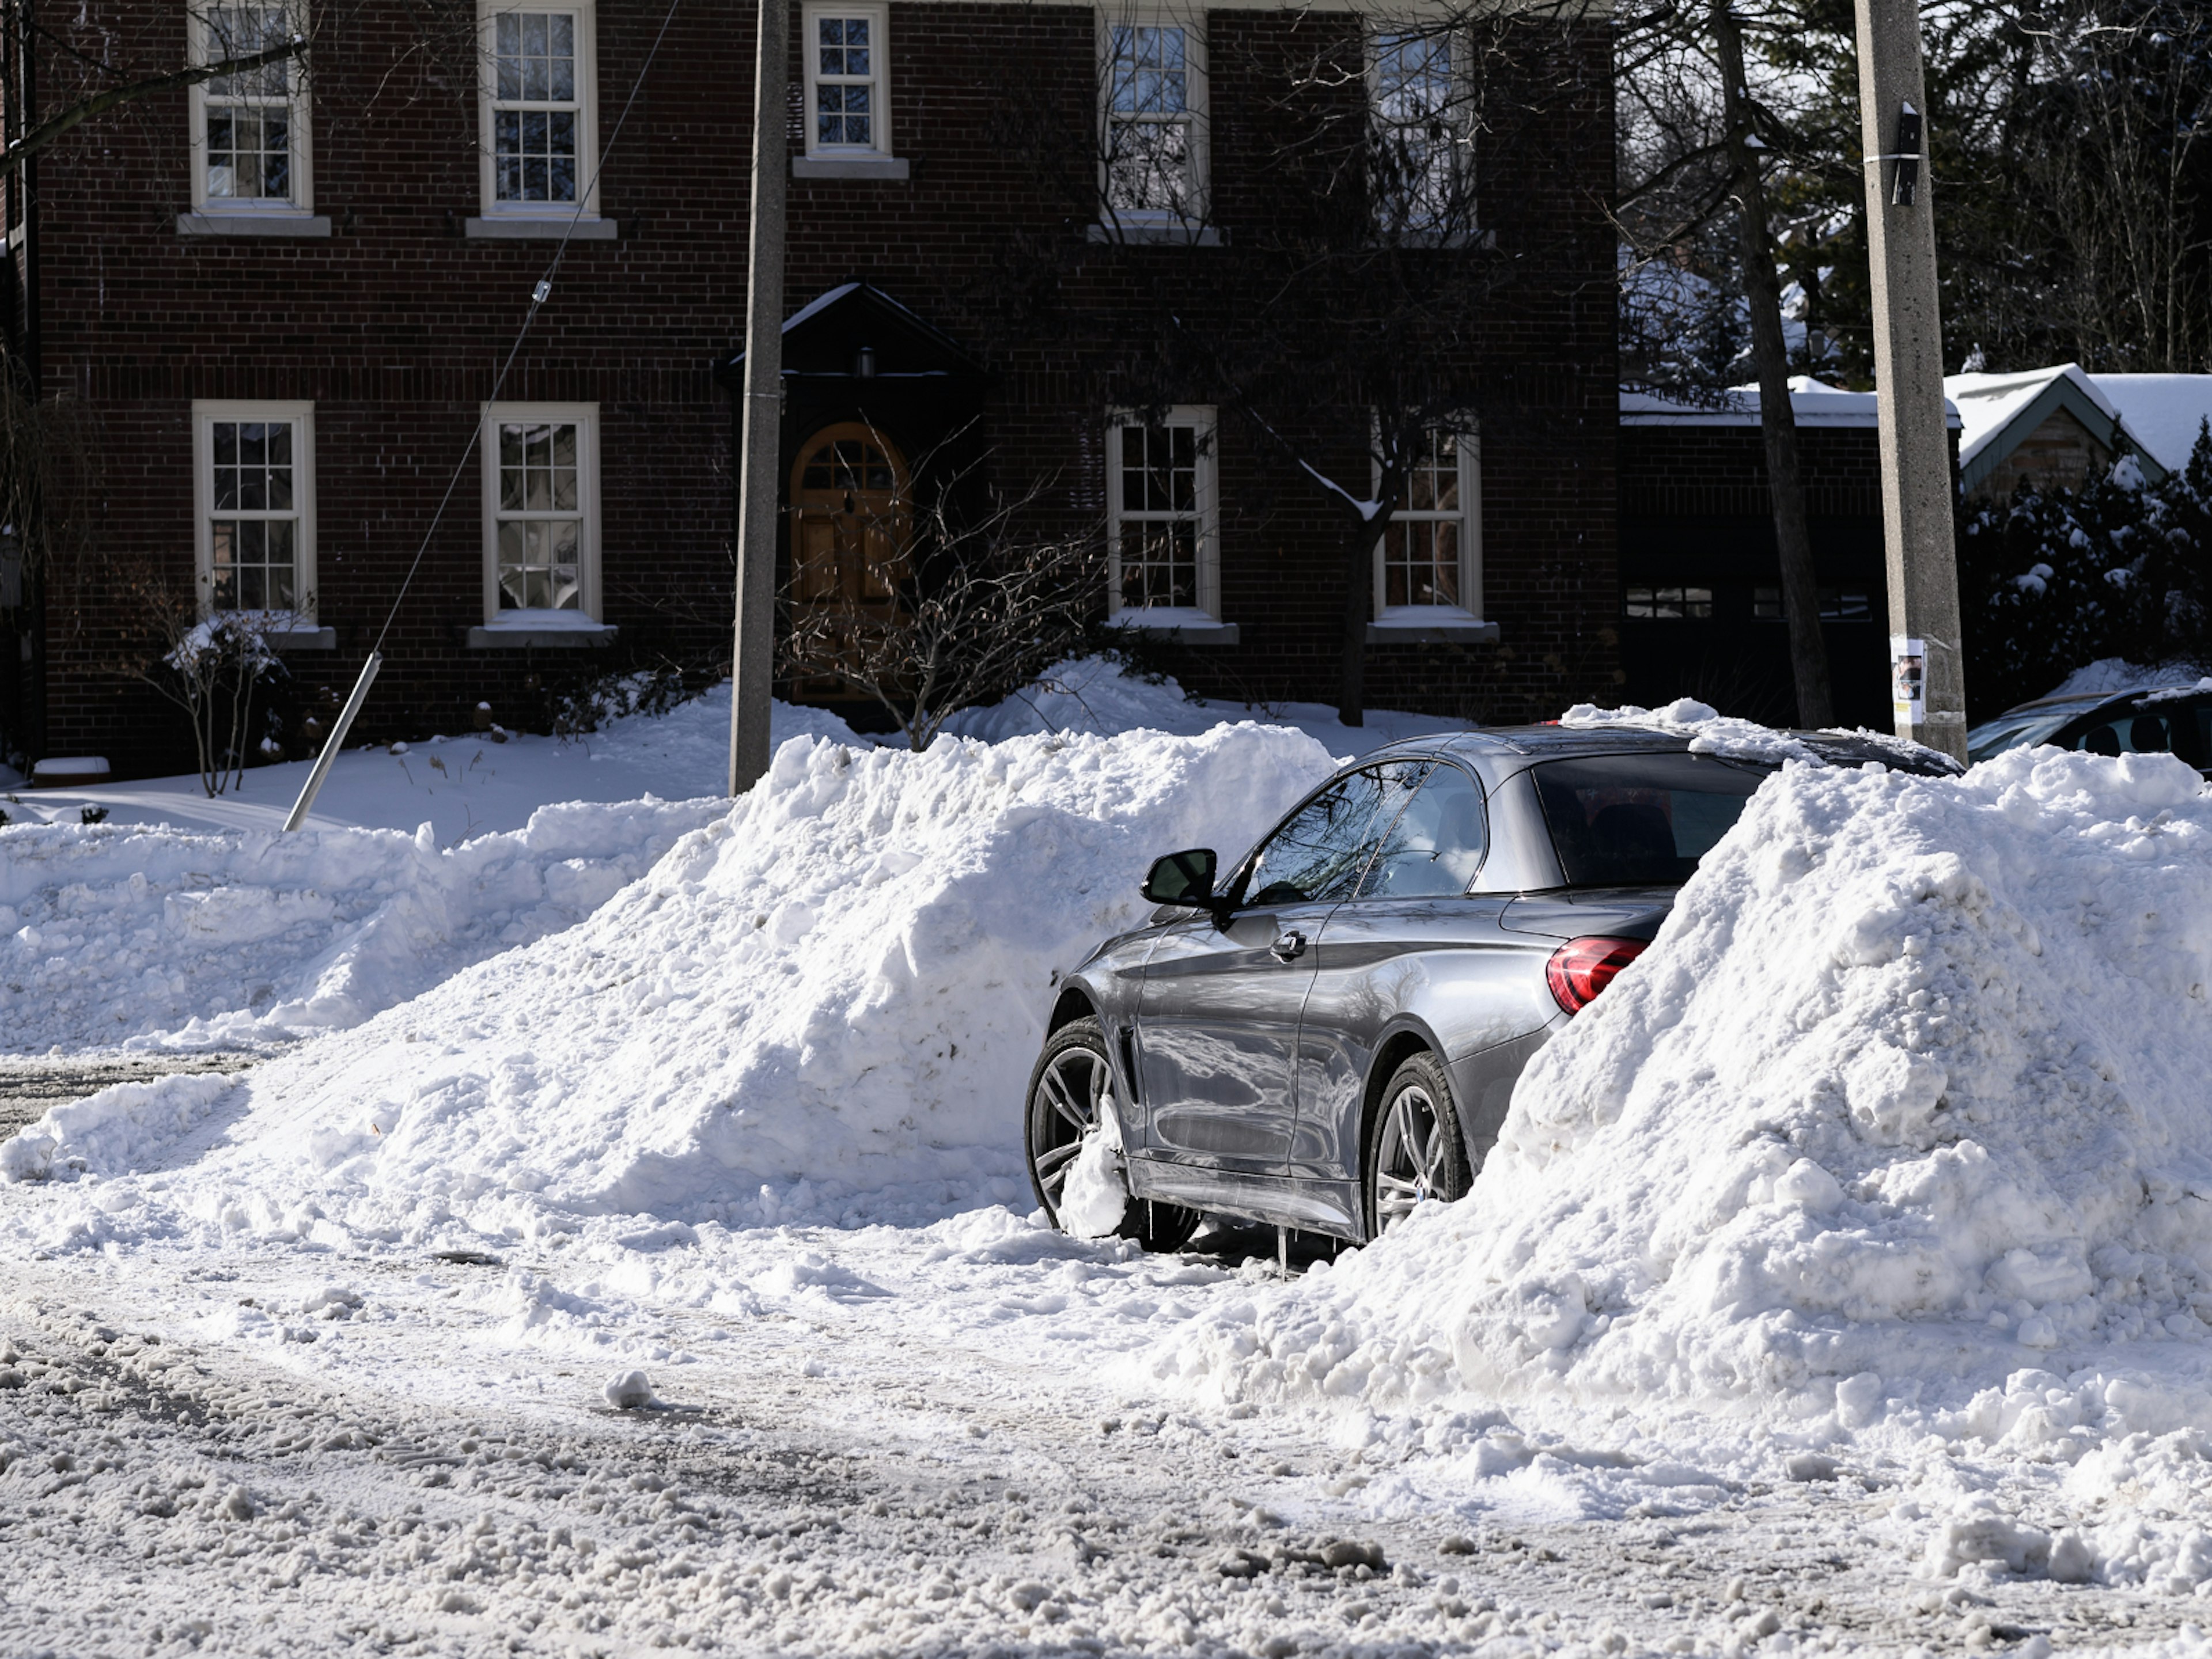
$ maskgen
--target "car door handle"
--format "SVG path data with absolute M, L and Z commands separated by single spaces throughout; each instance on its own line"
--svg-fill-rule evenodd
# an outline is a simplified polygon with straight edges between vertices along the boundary
M 1272 953 L 1280 961 L 1287 963 L 1304 954 L 1307 945 L 1306 937 L 1299 931 L 1291 930 L 1281 934 L 1270 947 Z

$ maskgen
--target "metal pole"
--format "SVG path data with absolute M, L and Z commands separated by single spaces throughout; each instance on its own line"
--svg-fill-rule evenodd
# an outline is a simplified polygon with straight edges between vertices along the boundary
M 301 827 L 362 705 L 381 664 L 380 652 L 371 650 L 362 669 L 283 828 L 287 834 Z
M 775 593 L 780 488 L 781 365 L 787 184 L 787 0 L 759 0 L 750 198 L 749 286 L 742 441 L 729 792 L 743 794 L 766 770 L 769 761 Z
M 1859 66 L 1895 722 L 1897 733 L 1965 760 L 1966 720 L 1952 482 L 1944 404 L 1931 187 L 1927 164 L 1926 108 L 1916 0 L 1856 0 Z

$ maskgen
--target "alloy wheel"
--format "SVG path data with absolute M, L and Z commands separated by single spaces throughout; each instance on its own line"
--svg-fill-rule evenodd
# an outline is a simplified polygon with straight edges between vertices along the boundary
M 1068 1047 L 1047 1062 L 1038 1076 L 1030 1103 L 1030 1146 L 1037 1184 L 1049 1210 L 1057 1218 L 1067 1175 L 1087 1135 L 1096 1126 L 1110 1079 L 1103 1057 L 1086 1047 Z
M 1423 1085 L 1411 1082 L 1396 1091 L 1385 1114 L 1376 1149 L 1374 1196 L 1377 1231 L 1386 1231 L 1407 1216 L 1425 1199 L 1447 1195 L 1444 1166 L 1449 1128 L 1441 1119 L 1433 1098 Z

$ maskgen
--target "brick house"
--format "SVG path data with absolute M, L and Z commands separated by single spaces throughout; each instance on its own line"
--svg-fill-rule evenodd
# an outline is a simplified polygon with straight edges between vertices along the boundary
M 131 103 L 67 137 L 7 185 L 11 349 L 69 434 L 70 530 L 1 623 L 0 726 L 16 753 L 106 756 L 120 775 L 179 769 L 190 751 L 143 673 L 161 647 L 151 603 L 262 612 L 292 674 L 279 741 L 302 752 L 301 716 L 342 694 L 380 633 L 386 660 L 358 737 L 462 730 L 482 702 L 510 726 L 541 723 L 562 689 L 616 668 L 726 664 L 731 605 L 736 356 L 743 346 L 751 39 L 746 12 L 617 0 L 464 0 L 305 14 L 258 3 L 191 13 L 149 0 L 94 0 L 10 47 L 4 74 L 11 133 L 69 100 L 73 47 L 148 70 L 238 54 L 305 23 L 306 58 Z M 1523 60 L 1520 121 L 1486 120 L 1482 144 L 1435 115 L 1486 54 L 1443 23 L 1250 5 L 1108 16 L 1088 6 L 794 3 L 784 453 L 797 560 L 872 476 L 918 489 L 953 449 L 1070 523 L 1098 520 L 1112 551 L 1103 606 L 1194 690 L 1223 696 L 1328 699 L 1335 684 L 1346 586 L 1322 471 L 1359 487 L 1373 415 L 1357 350 L 1327 355 L 1272 428 L 1205 330 L 1227 338 L 1345 188 L 1409 291 L 1481 293 L 1420 334 L 1426 384 L 1462 387 L 1466 421 L 1439 432 L 1375 562 L 1368 684 L 1373 703 L 1518 717 L 1611 690 L 1617 678 L 1609 42 L 1603 16 L 1559 25 Z M 1316 185 L 1312 134 L 1344 123 L 1415 133 L 1415 196 L 1445 175 L 1482 210 L 1480 234 L 1428 234 L 1374 186 Z M 1353 265 L 1309 304 L 1356 345 L 1381 267 Z M 517 331 L 565 235 L 549 296 L 518 350 Z M 1199 337 L 1180 356 L 1158 346 L 1167 319 Z

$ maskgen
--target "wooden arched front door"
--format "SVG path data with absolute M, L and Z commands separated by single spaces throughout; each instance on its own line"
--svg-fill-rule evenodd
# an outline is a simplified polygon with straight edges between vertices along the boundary
M 849 422 L 823 428 L 803 443 L 790 478 L 793 627 L 803 627 L 811 614 L 848 637 L 890 623 L 897 611 L 900 590 L 909 576 L 908 558 L 912 522 L 908 468 L 897 448 L 871 426 Z M 854 689 L 833 674 L 799 678 L 794 692 L 851 696 Z

